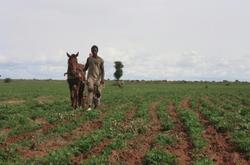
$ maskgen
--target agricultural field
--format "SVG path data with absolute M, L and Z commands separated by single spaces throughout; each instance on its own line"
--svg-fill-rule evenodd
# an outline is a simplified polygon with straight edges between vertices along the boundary
M 69 93 L 66 81 L 47 80 L 15 80 L 9 83 L 0 82 L 0 164 L 56 164 L 60 165 L 69 164 L 106 164 L 117 165 L 122 164 L 131 165 L 136 164 L 153 165 L 171 164 L 184 165 L 188 164 L 201 165 L 226 164 L 231 165 L 235 164 L 244 165 L 250 164 L 250 83 L 198 83 L 140 82 L 126 82 L 122 88 L 118 88 L 112 81 L 106 82 L 100 107 L 91 111 L 80 109 L 73 110 L 70 106 Z

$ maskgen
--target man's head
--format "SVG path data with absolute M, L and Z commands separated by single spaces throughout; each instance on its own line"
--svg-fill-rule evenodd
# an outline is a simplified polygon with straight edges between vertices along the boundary
M 94 44 L 91 48 L 91 51 L 94 56 L 97 56 L 98 51 L 98 47 L 95 45 Z

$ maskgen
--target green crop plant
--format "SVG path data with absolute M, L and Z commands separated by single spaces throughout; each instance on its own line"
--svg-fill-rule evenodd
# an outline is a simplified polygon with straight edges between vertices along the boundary
M 180 117 L 184 124 L 195 148 L 199 150 L 203 149 L 206 145 L 207 143 L 203 137 L 202 138 L 202 133 L 204 129 L 195 113 L 189 110 L 185 109 L 178 109 L 178 113 L 180 114 Z
M 157 149 L 153 149 L 149 151 L 148 151 L 144 157 L 142 161 L 142 164 L 145 165 L 171 165 L 176 164 L 176 157 L 170 153 L 168 152 L 162 151 Z

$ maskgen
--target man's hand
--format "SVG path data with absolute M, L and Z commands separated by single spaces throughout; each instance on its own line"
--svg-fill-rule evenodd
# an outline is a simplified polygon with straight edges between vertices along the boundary
M 104 84 L 104 80 L 100 80 L 102 81 L 99 83 Z

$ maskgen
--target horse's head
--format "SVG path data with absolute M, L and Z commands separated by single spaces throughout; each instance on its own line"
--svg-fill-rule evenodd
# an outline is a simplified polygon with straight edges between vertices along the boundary
M 77 54 L 71 54 L 71 56 L 68 52 L 67 54 L 68 58 L 68 74 L 72 75 L 73 76 L 77 75 L 76 74 L 78 61 L 77 62 L 77 57 L 79 54 L 79 52 L 75 53 Z

